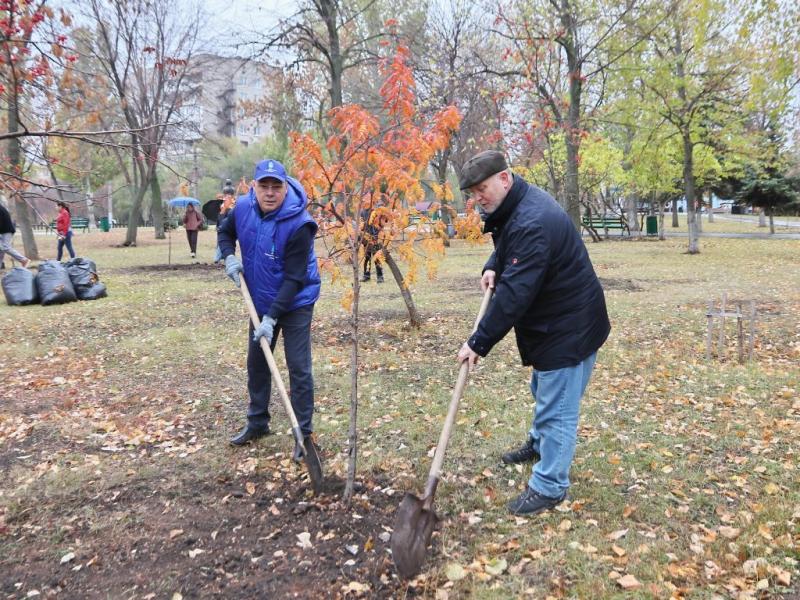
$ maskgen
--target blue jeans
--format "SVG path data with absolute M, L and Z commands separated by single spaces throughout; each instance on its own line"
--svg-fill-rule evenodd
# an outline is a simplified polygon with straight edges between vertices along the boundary
M 289 374 L 290 399 L 302 433 L 306 436 L 313 431 L 312 420 L 314 405 L 314 386 L 312 368 L 311 341 L 310 329 L 313 312 L 313 304 L 290 311 L 279 318 L 274 330 L 270 348 L 274 351 L 279 333 L 283 333 L 285 356 Z M 249 402 L 248 415 L 248 425 L 253 429 L 259 431 L 266 429 L 270 421 L 269 404 L 271 389 L 271 374 L 260 344 L 252 341 L 253 329 L 251 322 L 248 335 L 249 340 L 247 361 Z
M 591 376 L 596 358 L 596 352 L 575 366 L 547 371 L 533 371 L 531 383 L 531 391 L 536 401 L 532 424 L 529 434 L 533 441 L 534 447 L 542 459 L 534 465 L 528 484 L 533 490 L 547 497 L 560 498 L 569 488 L 569 471 L 576 447 L 577 429 L 581 399 Z
M 57 247 L 57 260 L 60 261 L 63 255 L 63 251 L 65 244 L 68 251 L 71 259 L 75 257 L 75 252 L 72 245 L 72 241 L 73 231 L 69 230 L 66 235 L 64 239 L 59 239 Z

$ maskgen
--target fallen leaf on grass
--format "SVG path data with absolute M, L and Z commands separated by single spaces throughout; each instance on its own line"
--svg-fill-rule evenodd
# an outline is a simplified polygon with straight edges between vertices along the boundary
M 632 575 L 626 574 L 615 581 L 621 587 L 626 590 L 636 589 L 641 587 L 642 584 Z
M 202 549 L 191 549 L 193 550 L 189 550 L 188 554 L 190 558 L 194 558 L 199 555 L 206 552 Z
M 463 579 L 467 576 L 467 572 L 460 564 L 456 563 L 450 563 L 446 568 L 445 573 L 448 580 L 454 582 Z
M 73 552 L 69 552 L 62 556 L 60 560 L 60 564 L 65 564 L 71 561 L 75 558 L 75 553 Z
M 494 558 L 487 562 L 484 567 L 484 570 L 488 573 L 492 575 L 497 576 L 503 573 L 507 569 L 508 565 L 506 559 L 502 558 Z
M 254 495 L 256 490 L 256 485 L 252 482 L 248 481 L 245 485 L 246 490 L 249 495 Z
M 720 535 L 728 539 L 734 539 L 740 535 L 740 529 L 728 526 L 720 526 L 718 530 Z
M 181 529 L 174 529 L 169 531 L 169 539 L 173 539 L 178 536 L 185 532 Z
M 563 519 L 557 528 L 561 531 L 568 531 L 570 530 L 572 526 L 572 522 L 568 519 Z
M 628 533 L 629 529 L 625 528 L 627 529 L 618 530 L 611 533 L 607 536 L 608 540 L 614 541 L 618 540 L 623 537 Z

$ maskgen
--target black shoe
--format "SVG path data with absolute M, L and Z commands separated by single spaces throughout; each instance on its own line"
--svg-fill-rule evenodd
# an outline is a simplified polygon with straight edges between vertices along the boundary
M 383 283 L 384 281 L 384 277 L 382 274 L 378 274 L 380 275 L 377 275 L 377 280 L 376 278 L 377 283 Z
M 241 446 L 246 444 L 251 441 L 270 434 L 269 426 L 262 430 L 256 430 L 247 425 L 235 436 L 229 440 L 232 445 Z
M 567 495 L 566 492 L 559 498 L 552 498 L 540 494 L 528 486 L 517 498 L 509 502 L 507 506 L 511 513 L 515 515 L 527 515 L 532 516 L 552 509 L 565 500 Z
M 535 450 L 533 440 L 530 436 L 525 443 L 520 448 L 506 453 L 502 455 L 502 462 L 506 464 L 519 464 L 529 462 L 538 462 L 540 459 L 540 455 Z
M 364 274 L 361 279 L 361 280 L 359 281 L 364 282 L 370 281 L 371 277 L 370 274 Z

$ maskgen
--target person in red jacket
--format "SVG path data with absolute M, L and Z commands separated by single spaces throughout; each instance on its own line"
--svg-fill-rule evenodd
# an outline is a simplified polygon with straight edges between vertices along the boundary
M 75 258 L 75 252 L 73 248 L 72 241 L 73 232 L 71 228 L 71 213 L 69 208 L 64 202 L 58 202 L 59 212 L 56 223 L 56 227 L 58 239 L 57 254 L 57 260 L 60 261 L 62 257 L 65 245 L 71 258 Z

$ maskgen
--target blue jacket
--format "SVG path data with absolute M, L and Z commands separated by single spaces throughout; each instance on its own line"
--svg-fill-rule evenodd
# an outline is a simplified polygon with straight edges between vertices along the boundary
M 233 252 L 233 243 L 238 239 L 245 277 L 258 315 L 267 314 L 284 280 L 283 260 L 287 242 L 298 229 L 311 224 L 315 234 L 317 225 L 306 210 L 307 198 L 302 185 L 290 176 L 288 180 L 288 191 L 284 202 L 277 211 L 265 214 L 260 210 L 253 188 L 245 195 L 239 197 L 233 210 L 229 213 L 233 218 L 223 220 L 219 234 L 220 249 L 225 257 Z M 312 242 L 308 255 L 305 283 L 288 309 L 292 310 L 315 303 L 320 294 L 320 278 Z M 231 235 L 235 226 L 235 240 Z
M 496 271 L 496 291 L 487 312 L 468 344 L 476 353 L 483 356 L 514 327 L 522 363 L 544 371 L 574 366 L 598 350 L 609 336 L 610 326 L 603 290 L 594 270 L 583 241 L 566 213 L 550 195 L 515 175 L 513 184 L 503 202 L 486 220 L 484 231 L 492 234 L 495 250 L 483 269 Z

